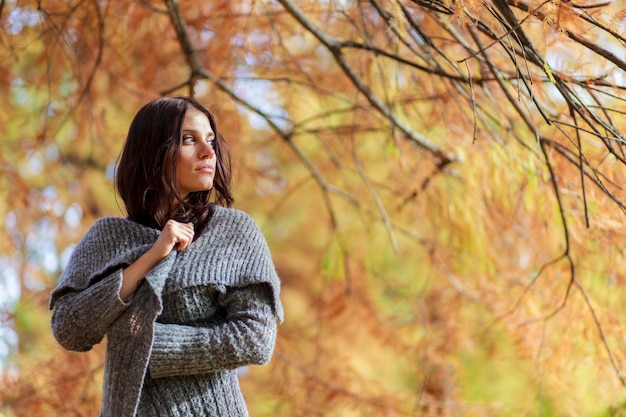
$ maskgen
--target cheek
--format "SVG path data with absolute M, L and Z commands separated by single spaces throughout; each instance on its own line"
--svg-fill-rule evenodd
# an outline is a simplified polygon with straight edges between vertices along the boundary
M 191 162 L 192 159 L 188 152 L 181 152 L 179 156 L 177 167 L 177 171 L 181 171 L 183 172 L 187 170 L 192 165 Z

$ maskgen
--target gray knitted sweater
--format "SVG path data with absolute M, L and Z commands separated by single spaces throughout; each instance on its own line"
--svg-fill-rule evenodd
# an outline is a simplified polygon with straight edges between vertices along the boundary
M 161 232 L 121 218 L 104 218 L 94 223 L 75 249 L 57 287 L 51 294 L 52 328 L 57 341 L 68 350 L 87 351 L 107 336 L 102 417 L 151 416 L 229 416 L 248 416 L 235 371 L 240 366 L 266 363 L 272 355 L 276 336 L 276 319 L 283 321 L 283 308 L 279 297 L 280 285 L 266 241 L 254 221 L 242 211 L 215 206 L 213 216 L 203 233 L 183 252 L 174 251 L 150 271 L 136 293 L 124 302 L 119 297 L 123 270 L 152 246 Z

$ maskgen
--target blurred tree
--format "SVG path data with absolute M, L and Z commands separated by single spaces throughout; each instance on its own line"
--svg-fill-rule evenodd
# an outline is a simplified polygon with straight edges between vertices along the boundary
M 251 213 L 264 228 L 283 282 L 287 320 L 281 329 L 275 357 L 269 366 L 247 369 L 241 380 L 253 416 L 540 415 L 613 416 L 623 412 L 626 314 L 623 310 L 625 174 L 626 1 L 465 0 L 314 1 L 66 0 L 31 1 L 1 0 L 0 123 L 4 137 L 0 145 L 1 242 L 0 353 L 4 358 L 0 384 L 0 416 L 94 415 L 99 406 L 101 348 L 87 355 L 66 353 L 52 340 L 48 327 L 47 298 L 73 246 L 96 217 L 122 214 L 112 188 L 112 172 L 130 120 L 140 106 L 159 95 L 190 94 L 214 108 L 235 157 L 237 206 Z

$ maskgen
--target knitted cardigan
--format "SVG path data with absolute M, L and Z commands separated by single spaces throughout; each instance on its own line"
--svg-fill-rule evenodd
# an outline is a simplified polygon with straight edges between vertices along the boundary
M 266 362 L 272 354 L 275 338 L 275 319 L 283 321 L 283 310 L 280 298 L 280 284 L 266 241 L 254 221 L 242 211 L 214 206 L 212 217 L 201 235 L 184 251 L 173 251 L 146 274 L 144 282 L 130 298 L 123 302 L 119 297 L 123 270 L 151 247 L 161 232 L 126 219 L 109 217 L 98 220 L 88 231 L 72 253 L 68 265 L 51 295 L 52 329 L 56 340 L 68 350 L 87 351 L 107 336 L 101 417 L 130 417 L 138 415 L 144 381 L 158 381 L 160 377 L 172 377 L 180 382 L 192 373 L 210 375 L 212 381 L 223 377 L 220 383 L 230 389 L 229 400 L 243 402 L 233 370 L 242 365 Z M 226 305 L 221 324 L 180 323 L 170 325 L 157 322 L 163 310 L 163 290 L 167 282 L 167 287 L 203 288 L 210 285 L 225 293 L 266 286 L 269 296 L 253 304 L 244 312 L 228 311 L 242 305 L 236 302 Z M 255 306 L 271 304 L 265 311 L 273 312 L 273 327 L 264 333 L 263 310 Z M 222 415 L 231 415 L 228 405 L 216 404 Z M 169 416 L 189 415 L 170 411 Z M 215 391 L 212 387 L 205 387 L 203 393 Z M 245 404 L 237 404 L 238 409 L 245 409 Z M 207 304 L 215 304 L 216 300 L 206 300 Z M 251 350 L 262 354 L 250 354 Z

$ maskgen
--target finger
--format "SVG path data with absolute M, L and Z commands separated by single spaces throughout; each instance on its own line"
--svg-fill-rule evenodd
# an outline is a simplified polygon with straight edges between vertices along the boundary
M 193 241 L 194 235 L 195 235 L 193 223 L 181 223 L 171 219 L 166 222 L 166 224 L 162 232 L 170 239 L 172 247 L 179 251 L 183 250 L 190 246 Z
M 185 249 L 190 246 L 193 241 L 193 237 L 194 235 L 193 230 L 191 231 L 181 230 L 176 239 L 177 239 L 177 250 L 180 251 Z
M 188 238 L 189 244 L 192 242 L 195 234 L 194 227 L 193 223 L 188 223 L 183 225 L 182 233 Z

